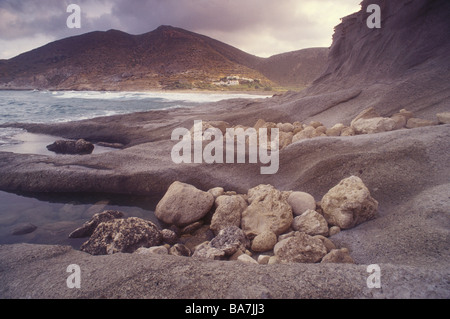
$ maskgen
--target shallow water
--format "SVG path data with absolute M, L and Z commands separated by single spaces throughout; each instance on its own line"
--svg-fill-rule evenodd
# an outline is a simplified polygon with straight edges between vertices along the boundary
M 11 130 L 8 128 L 4 129 L 0 128 L 0 135 L 3 130 L 10 130 L 11 133 L 8 135 L 5 133 L 2 140 L 0 140 L 0 152 L 10 152 L 22 154 L 31 154 L 53 156 L 65 156 L 63 155 L 48 151 L 47 146 L 53 143 L 57 140 L 66 140 L 64 138 L 41 134 L 30 133 L 24 130 L 18 129 Z M 117 149 L 95 145 L 92 154 L 100 154 L 116 150 Z
M 263 98 L 268 96 L 240 94 L 202 93 L 130 92 L 67 91 L 0 91 L 0 124 L 9 123 L 50 123 L 63 122 L 87 119 L 97 117 L 146 111 L 184 107 L 188 108 L 197 106 L 203 103 L 214 102 L 226 99 L 239 98 Z
M 92 194 L 27 194 L 20 195 L 0 191 L 0 244 L 25 243 L 70 245 L 77 249 L 86 239 L 69 239 L 67 235 L 91 218 L 93 214 L 106 210 L 118 210 L 123 212 L 126 217 L 138 217 L 149 220 L 161 227 L 154 213 L 157 201 L 155 198 Z M 194 107 L 203 103 L 235 98 L 263 98 L 263 96 L 240 94 L 181 93 L 125 92 L 60 92 L 38 91 L 0 91 L 0 124 L 17 122 L 22 123 L 54 123 L 136 112 L 182 107 Z M 33 134 L 21 129 L 5 127 L 0 129 L 0 152 L 8 152 L 54 156 L 61 156 L 47 150 L 46 146 L 61 138 L 39 134 Z M 34 231 L 21 235 L 11 235 L 20 225 L 32 224 L 37 227 Z M 93 155 L 116 150 L 95 145 Z
M 88 239 L 69 239 L 68 235 L 74 230 L 79 227 L 96 213 L 106 210 L 118 210 L 124 213 L 126 217 L 137 217 L 149 220 L 161 227 L 154 213 L 157 202 L 156 198 L 137 197 L 116 195 L 98 194 L 32 194 L 20 195 L 0 191 L 0 244 L 26 243 L 68 245 L 77 249 Z M 22 235 L 12 235 L 13 231 L 23 224 L 31 224 L 37 227 L 33 232 Z

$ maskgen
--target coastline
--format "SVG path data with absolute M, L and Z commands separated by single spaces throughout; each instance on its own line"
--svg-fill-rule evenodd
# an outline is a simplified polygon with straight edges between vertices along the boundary
M 215 298 L 250 299 L 318 299 L 331 298 L 450 299 L 450 240 L 450 131 L 448 53 L 450 44 L 444 28 L 448 23 L 444 8 L 450 8 L 450 2 L 425 0 L 382 3 L 383 28 L 365 29 L 366 9 L 371 1 L 363 0 L 360 12 L 345 17 L 335 29 L 326 67 L 311 86 L 302 91 L 274 94 L 272 98 L 230 99 L 200 105 L 136 112 L 138 104 L 115 97 L 125 93 L 109 94 L 121 106 L 127 104 L 134 113 L 98 117 L 68 122 L 49 123 L 47 114 L 53 114 L 55 109 L 44 112 L 43 120 L 48 123 L 20 123 L 0 125 L 25 129 L 30 133 L 124 145 L 119 149 L 100 154 L 55 156 L 0 152 L 0 192 L 7 199 L 6 192 L 28 194 L 53 200 L 64 193 L 84 197 L 86 208 L 65 199 L 58 209 L 39 212 L 49 221 L 64 221 L 50 227 L 50 236 L 90 237 L 78 250 L 68 246 L 15 243 L 0 246 L 0 298 L 128 298 L 211 299 Z M 278 170 L 272 175 L 262 173 L 261 166 L 250 159 L 250 135 L 248 160 L 239 161 L 240 150 L 225 154 L 220 147 L 214 148 L 214 155 L 229 155 L 226 161 L 212 161 L 212 138 L 189 133 L 196 120 L 222 131 L 213 137 L 215 143 L 227 128 L 251 128 L 275 128 L 279 129 L 278 141 L 284 141 L 279 152 L 271 150 Z M 26 227 L 8 234 L 16 236 L 35 236 L 46 224 L 32 225 L 39 217 L 36 204 L 13 199 L 14 208 L 3 202 L 1 234 L 7 234 L 17 220 Z M 102 211 L 108 198 L 120 198 L 132 203 L 136 197 L 152 200 L 152 208 L 138 218 L 131 217 L 137 204 L 119 211 Z M 80 113 L 92 102 L 74 98 L 78 94 L 66 94 L 66 104 Z M 138 82 L 127 80 L 130 87 L 158 86 L 143 78 Z M 164 91 L 160 94 L 203 94 L 194 90 Z M 31 85 L 56 86 L 57 82 L 32 80 Z M 12 102 L 4 114 L 9 118 L 17 106 Z M 79 289 L 71 289 L 69 280 L 78 278 Z M 94 79 L 79 87 L 99 87 Z M 91 201 L 87 195 L 108 195 Z M 155 223 L 144 220 L 154 212 Z M 116 81 L 108 86 L 126 88 Z M 84 225 L 74 230 L 74 221 Z M 236 142 L 246 147 L 245 138 Z M 178 88 L 189 88 L 193 86 L 171 85 Z M 25 97 L 33 101 L 38 94 Z
M 108 92 L 121 93 L 119 92 L 128 93 L 186 93 L 219 94 L 230 95 L 235 94 L 252 95 L 271 96 L 285 93 L 290 92 L 290 89 L 272 90 L 268 91 L 250 90 L 214 90 L 192 89 L 170 90 L 159 89 L 139 90 L 86 90 L 64 89 L 46 89 L 26 88 L 20 89 L 0 88 L 0 91 L 38 91 L 61 92 Z M 304 88 L 292 89 L 293 92 L 301 92 Z
M 260 184 L 270 184 L 281 190 L 307 191 L 318 200 L 341 179 L 353 175 L 361 177 L 380 204 L 380 216 L 359 226 L 333 236 L 333 242 L 342 247 L 348 247 L 357 265 L 334 264 L 330 266 L 297 264 L 281 265 L 244 265 L 238 262 L 208 261 L 170 256 L 151 257 L 152 263 L 148 263 L 149 257 L 130 254 L 120 254 L 108 256 L 94 256 L 65 247 L 16 244 L 0 246 L 1 266 L 5 270 L 0 276 L 0 281 L 5 289 L 0 294 L 6 297 L 33 297 L 40 292 L 44 296 L 65 298 L 95 297 L 97 293 L 109 298 L 157 298 L 161 296 L 175 298 L 198 298 L 214 296 L 241 296 L 245 298 L 296 298 L 307 297 L 326 298 L 331 296 L 355 298 L 374 297 L 402 297 L 406 290 L 409 297 L 448 297 L 448 284 L 442 282 L 442 277 L 450 275 L 446 266 L 445 239 L 449 231 L 442 226 L 448 202 L 442 200 L 450 191 L 449 187 L 448 152 L 442 151 L 450 148 L 450 124 L 374 134 L 345 137 L 320 137 L 291 144 L 280 153 L 280 171 L 275 175 L 259 175 L 259 165 L 243 164 L 174 164 L 169 157 L 174 143 L 169 136 L 176 127 L 190 128 L 195 120 L 223 120 L 236 125 L 254 125 L 259 118 L 280 122 L 285 121 L 286 114 L 279 107 L 285 96 L 253 101 L 242 99 L 212 103 L 189 109 L 158 110 L 55 124 L 16 124 L 30 132 L 97 141 L 119 142 L 125 145 L 124 149 L 104 154 L 81 156 L 51 156 L 19 154 L 0 152 L 0 176 L 0 189 L 11 192 L 24 191 L 42 193 L 100 193 L 162 197 L 171 183 L 179 181 L 191 184 L 205 191 L 216 186 L 244 194 L 251 188 Z M 59 282 L 66 282 L 55 272 L 70 260 L 76 260 L 88 274 L 96 273 L 86 284 L 86 290 L 75 292 L 63 288 L 56 290 L 48 288 Z M 366 265 L 380 264 L 383 272 L 383 291 L 374 291 L 365 287 Z M 41 267 L 56 271 L 42 280 L 32 280 L 16 289 L 11 286 L 18 278 L 18 273 L 42 271 Z M 152 280 L 174 284 L 177 293 L 163 285 L 156 290 L 147 285 L 143 273 L 154 273 Z M 104 268 L 105 263 L 125 269 L 117 281 Z M 196 282 L 209 273 L 213 281 L 186 287 L 179 281 Z M 317 278 L 314 285 L 294 284 L 311 276 Z M 218 282 L 226 284 L 229 290 L 216 290 Z M 33 261 L 33 256 L 40 256 L 39 268 Z M 258 278 L 272 278 L 271 284 Z M 232 284 L 239 277 L 238 285 Z

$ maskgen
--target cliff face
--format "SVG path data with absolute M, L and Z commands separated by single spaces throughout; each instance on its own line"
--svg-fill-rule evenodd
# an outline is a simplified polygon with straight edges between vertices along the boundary
M 437 70 L 443 67 L 449 68 L 450 64 L 448 57 L 450 46 L 450 25 L 449 21 L 450 3 L 444 0 L 419 0 L 411 1 L 363 0 L 361 11 L 342 19 L 342 23 L 335 28 L 334 40 L 330 51 L 328 67 L 318 84 L 325 84 L 331 81 L 350 79 L 347 83 L 352 84 L 356 81 L 375 82 L 381 78 L 388 79 L 396 79 L 410 75 L 415 72 Z M 369 29 L 366 25 L 366 21 L 370 13 L 366 13 L 367 6 L 374 3 L 379 4 L 381 8 L 382 29 Z
M 287 112 L 299 118 L 322 118 L 325 122 L 348 121 L 360 111 L 372 105 L 382 115 L 391 115 L 402 108 L 406 108 L 432 120 L 437 112 L 448 110 L 450 95 L 450 60 L 448 56 L 450 49 L 450 2 L 445 0 L 363 0 L 360 11 L 344 18 L 340 24 L 336 27 L 325 70 L 310 88 L 299 94 L 290 96 L 286 101 Z M 366 22 L 371 13 L 366 12 L 368 4 L 378 4 L 381 8 L 381 29 L 368 29 Z

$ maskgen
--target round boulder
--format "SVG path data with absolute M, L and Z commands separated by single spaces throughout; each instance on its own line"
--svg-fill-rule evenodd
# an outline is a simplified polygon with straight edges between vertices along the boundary
M 265 231 L 256 236 L 253 240 L 251 248 L 254 252 L 264 252 L 272 250 L 275 245 L 277 242 L 277 237 L 274 232 L 269 231 Z
M 310 210 L 315 210 L 316 208 L 316 204 L 315 200 L 313 196 L 307 193 L 303 192 L 296 191 L 291 193 L 287 199 L 288 204 L 292 207 L 293 214 L 297 216 L 303 214 L 305 211 Z
M 202 191 L 191 185 L 179 182 L 174 182 L 169 188 L 164 196 L 158 204 L 155 211 L 155 214 L 157 218 L 167 224 L 173 224 L 179 226 L 187 225 L 197 221 L 205 216 L 210 210 L 214 202 L 214 197 L 211 193 Z

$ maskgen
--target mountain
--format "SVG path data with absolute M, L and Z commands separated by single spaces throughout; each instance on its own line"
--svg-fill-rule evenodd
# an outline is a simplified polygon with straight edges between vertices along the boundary
M 158 89 L 188 89 L 192 88 L 215 89 L 230 86 L 237 88 L 260 89 L 283 85 L 296 86 L 297 82 L 302 86 L 312 82 L 320 72 L 306 68 L 303 75 L 302 61 L 295 60 L 304 56 L 298 52 L 266 59 L 251 55 L 229 45 L 205 36 L 170 26 L 162 26 L 153 31 L 140 35 L 132 35 L 116 30 L 111 30 L 104 32 L 93 32 L 53 42 L 0 63 L 0 89 L 51 89 L 90 90 L 135 90 Z M 291 75 L 292 71 L 286 72 L 293 81 L 285 80 L 279 70 L 295 70 L 299 75 Z M 322 67 L 325 61 L 323 57 L 326 49 L 322 49 L 316 62 Z M 306 65 L 311 65 L 311 59 Z M 278 69 L 277 64 L 283 65 Z
M 323 72 L 326 65 L 329 49 L 327 48 L 311 48 L 275 55 L 269 58 L 261 60 L 255 67 L 264 75 L 280 85 L 287 87 L 291 86 L 298 87 L 305 87 L 311 84 L 311 83 L 317 76 Z

